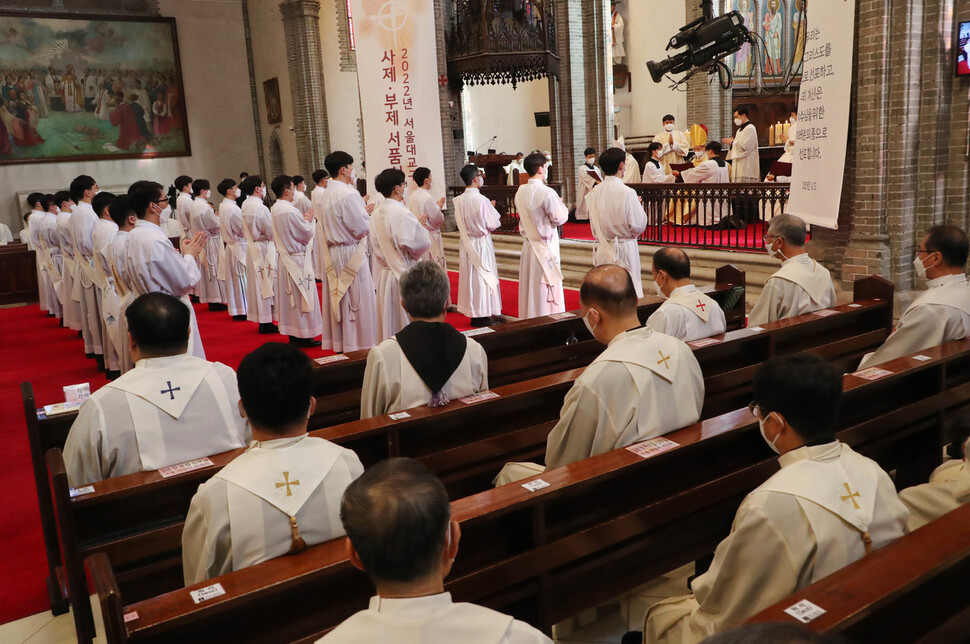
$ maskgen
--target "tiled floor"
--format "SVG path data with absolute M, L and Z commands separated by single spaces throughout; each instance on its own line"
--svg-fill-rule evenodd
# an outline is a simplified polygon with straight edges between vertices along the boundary
M 693 571 L 693 565 L 689 565 L 654 580 L 628 594 L 555 628 L 556 642 L 560 644 L 617 644 L 627 631 L 641 629 L 643 615 L 648 607 L 665 598 L 685 594 L 687 590 L 686 579 Z M 0 641 L 4 644 L 67 644 L 75 642 L 73 617 L 70 613 L 54 617 L 48 611 L 0 626 Z M 100 633 L 100 606 L 93 596 L 92 605 L 96 622 Z M 99 644 L 104 642 L 103 637 L 97 637 L 94 643 Z

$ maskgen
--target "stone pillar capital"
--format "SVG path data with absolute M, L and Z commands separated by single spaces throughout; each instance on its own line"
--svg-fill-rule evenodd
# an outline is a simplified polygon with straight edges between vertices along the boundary
M 284 20 L 302 17 L 310 17 L 318 20 L 321 7 L 319 0 L 282 0 L 279 5 L 280 10 Z

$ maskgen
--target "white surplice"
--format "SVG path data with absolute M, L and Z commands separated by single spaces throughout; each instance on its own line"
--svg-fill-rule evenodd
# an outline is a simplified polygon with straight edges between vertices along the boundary
M 105 365 L 108 370 L 120 371 L 121 341 L 118 315 L 120 302 L 116 289 L 108 258 L 105 253 L 119 229 L 116 223 L 109 219 L 99 219 L 92 236 L 95 271 L 100 277 L 97 289 Z M 123 341 L 127 343 L 127 337 Z
M 201 485 L 191 502 L 182 536 L 182 560 L 185 585 L 190 585 L 290 553 L 293 543 L 291 521 L 295 520 L 299 536 L 307 547 L 345 535 L 339 514 L 341 497 L 347 486 L 363 473 L 363 467 L 355 453 L 323 439 L 304 435 L 297 437 L 253 442 L 246 451 Z
M 224 267 L 226 296 L 228 311 L 231 316 L 247 315 L 247 297 L 246 293 L 247 285 L 246 267 L 247 243 L 242 228 L 242 217 L 241 210 L 232 198 L 227 198 L 220 204 L 219 217 L 219 222 L 222 239 L 226 242 L 221 261 Z
M 428 251 L 421 259 L 438 263 L 443 269 L 447 269 L 441 233 L 441 227 L 444 222 L 444 214 L 431 193 L 423 188 L 416 188 L 408 197 L 407 201 L 409 209 L 429 233 L 431 245 Z
M 646 163 L 644 167 L 642 179 L 643 183 L 674 183 L 676 179 L 675 175 L 669 174 L 669 170 L 665 170 L 663 164 L 659 161 L 655 159 L 649 159 Z
M 520 218 L 519 233 L 525 238 L 520 255 L 518 315 L 520 319 L 538 317 L 565 311 L 558 228 L 568 220 L 568 210 L 559 195 L 539 178 L 531 178 L 526 184 L 519 187 L 515 196 L 515 205 Z
M 970 467 L 965 459 L 954 459 L 945 462 L 934 470 L 927 483 L 907 488 L 899 492 L 899 498 L 910 511 L 908 528 L 912 531 L 956 509 L 970 501 Z
M 220 363 L 214 363 L 186 354 L 139 360 L 135 368 L 92 394 L 82 405 L 67 438 L 64 450 L 64 459 L 71 486 L 77 486 L 140 471 L 148 471 L 245 446 L 251 438 L 249 430 L 237 407 L 239 397 L 235 371 Z
M 643 298 L 640 256 L 637 239 L 645 230 L 647 223 L 646 214 L 635 190 L 627 186 L 617 177 L 605 177 L 603 182 L 591 191 L 586 200 L 590 215 L 591 227 L 596 240 L 593 246 L 593 266 L 612 264 L 621 266 L 629 272 L 638 298 Z
M 319 336 L 323 331 L 323 321 L 317 289 L 312 266 L 312 258 L 308 256 L 313 242 L 313 227 L 292 203 L 279 198 L 271 209 L 273 237 L 278 255 L 276 296 L 277 314 L 281 334 L 307 339 Z
M 680 173 L 684 183 L 728 183 L 730 180 L 728 164 L 719 157 L 714 159 L 707 159 L 695 167 Z M 718 223 L 723 217 L 730 214 L 730 203 L 725 199 L 715 201 L 705 200 L 698 203 L 692 201 L 690 216 L 680 223 L 692 223 L 696 217 L 698 225 L 711 226 Z
M 322 280 L 326 273 L 326 269 L 324 261 L 322 245 L 326 243 L 326 239 L 322 227 L 322 201 L 326 188 L 318 185 L 314 187 L 311 193 L 311 205 L 314 212 L 315 237 L 314 242 L 314 266 L 316 279 Z
M 585 197 L 597 184 L 597 182 L 602 182 L 603 178 L 602 170 L 595 164 L 591 166 L 584 163 L 577 168 L 577 190 L 575 214 L 576 221 L 587 221 L 589 217 L 587 206 L 585 202 Z
M 368 418 L 428 404 L 431 400 L 433 393 L 420 377 L 406 357 L 396 338 L 391 337 L 375 347 L 368 353 L 361 395 L 361 418 Z M 466 350 L 461 362 L 441 390 L 450 401 L 488 389 L 488 360 L 483 348 L 472 338 L 466 338 Z
M 189 309 L 191 323 L 189 345 L 189 353 L 203 359 L 205 355 L 194 310 L 188 296 L 201 277 L 196 261 L 193 257 L 180 254 L 159 226 L 146 220 L 141 219 L 136 222 L 135 228 L 128 233 L 125 264 L 134 297 L 153 292 L 162 292 L 180 298 Z
M 72 241 L 74 246 L 78 280 L 75 283 L 73 296 L 80 301 L 81 311 L 82 336 L 84 341 L 85 353 L 90 354 L 103 355 L 103 344 L 98 300 L 97 281 L 94 264 L 93 234 L 98 218 L 90 204 L 82 202 L 74 206 L 70 220 Z
M 728 157 L 731 162 L 730 181 L 738 183 L 760 182 L 761 176 L 757 129 L 753 123 L 749 121 L 737 130 Z
M 900 318 L 893 332 L 880 348 L 864 357 L 859 368 L 863 368 L 915 353 L 924 349 L 967 337 L 970 332 L 970 286 L 964 274 L 942 276 L 927 282 L 927 289 L 912 302 Z
M 269 324 L 274 320 L 274 312 L 276 274 L 278 270 L 276 249 L 273 241 L 272 222 L 270 211 L 259 197 L 249 195 L 243 203 L 241 210 L 241 216 L 244 235 L 247 239 L 247 261 L 246 265 L 247 283 L 247 317 L 250 321 Z
M 48 289 L 43 286 L 45 278 L 44 273 L 44 267 L 41 261 L 37 261 L 35 267 L 38 286 L 39 307 L 41 311 L 49 311 L 49 300 Z M 28 239 L 28 248 L 36 252 L 39 248 L 38 244 L 39 242 L 38 237 L 41 226 L 35 225 L 32 231 L 28 221 L 26 232 Z M 32 216 L 39 221 L 43 215 L 35 214 L 41 211 L 32 211 Z
M 368 608 L 351 616 L 314 644 L 364 643 L 427 644 L 455 643 L 468 644 L 553 644 L 551 640 L 532 626 L 487 608 L 467 603 L 453 603 L 450 592 L 411 598 L 383 598 L 377 595 L 371 598 Z
M 906 533 L 907 511 L 897 496 L 892 480 L 875 462 L 852 451 L 849 447 L 837 441 L 822 445 L 801 447 L 779 457 L 780 470 L 745 498 L 737 512 L 730 535 L 717 546 L 710 569 L 691 583 L 693 595 L 668 599 L 652 606 L 645 615 L 644 642 L 691 644 L 736 625 L 774 603 L 865 556 L 864 533 L 868 533 L 873 549 L 879 549 Z
M 500 288 L 493 244 L 490 233 L 501 225 L 501 217 L 488 198 L 477 189 L 469 187 L 460 195 L 454 198 L 456 224 L 460 218 L 459 278 L 458 311 L 471 318 L 500 315 L 502 307 Z M 495 286 L 489 286 L 490 279 Z
M 192 195 L 187 192 L 180 192 L 177 196 L 175 204 L 175 208 L 176 218 L 181 229 L 181 236 L 184 241 L 191 237 L 191 212 L 193 201 Z
M 63 287 L 62 268 L 63 264 L 60 248 L 60 241 L 57 228 L 57 217 L 51 213 L 34 210 L 31 214 L 30 219 L 32 223 L 29 230 L 31 237 L 31 244 L 35 250 L 38 279 L 38 293 L 42 310 L 48 311 L 56 317 L 63 318 L 63 310 L 58 293 Z
M 57 231 L 62 260 L 62 285 L 60 296 L 65 326 L 76 331 L 82 330 L 82 315 L 80 301 L 73 298 L 74 285 L 77 280 L 78 267 L 74 257 L 74 252 L 71 222 L 72 212 L 62 211 L 57 216 Z
M 125 313 L 134 298 L 125 260 L 127 253 L 127 241 L 129 231 L 119 230 L 111 242 L 105 253 L 114 278 L 115 288 L 119 298 L 118 309 L 118 335 L 120 342 L 119 365 L 121 373 L 125 373 L 134 367 L 130 354 L 127 325 Z
M 201 303 L 212 303 L 221 304 L 226 302 L 225 283 L 219 279 L 220 269 L 219 264 L 223 249 L 219 220 L 210 204 L 199 195 L 192 202 L 189 215 L 190 221 L 190 234 L 193 236 L 199 232 L 205 233 L 207 241 L 200 256 L 196 258 L 200 268 L 201 278 L 197 287 L 196 293 Z
M 665 128 L 654 137 L 654 142 L 660 143 L 663 146 L 660 151 L 661 156 L 660 163 L 665 174 L 670 174 L 671 171 L 670 164 L 683 164 L 690 149 L 690 145 L 686 132 L 675 129 L 668 133 Z M 672 135 L 673 143 L 669 142 Z
M 724 333 L 726 329 L 726 323 L 724 311 L 713 299 L 698 290 L 695 285 L 689 284 L 673 290 L 670 295 L 646 321 L 646 325 L 658 332 L 673 336 L 685 342 L 717 335 Z
M 836 295 L 829 271 L 819 263 L 811 259 L 806 252 L 784 261 L 781 268 L 768 279 L 748 319 L 748 327 L 809 313 L 836 305 Z
M 365 255 L 339 302 L 340 320 L 336 318 L 330 293 L 331 281 L 326 271 L 320 276 L 323 282 L 323 314 L 324 326 L 322 345 L 324 349 L 332 349 L 336 352 L 345 352 L 368 349 L 377 344 L 378 328 L 376 293 L 370 266 Z M 331 180 L 320 201 L 321 219 L 327 253 L 333 263 L 333 270 L 340 280 L 340 276 L 351 270 L 359 246 L 366 250 L 370 221 L 363 198 L 355 188 L 341 181 Z M 351 280 L 351 274 L 344 279 Z
M 628 152 L 625 159 L 625 166 L 624 170 L 623 183 L 628 184 L 634 184 L 641 183 L 642 180 L 639 165 L 635 158 Z
M 377 277 L 378 336 L 382 341 L 388 339 L 406 326 L 411 321 L 402 305 L 399 283 L 401 275 L 428 253 L 431 246 L 431 239 L 426 229 L 403 203 L 392 199 L 386 199 L 372 212 L 370 234 L 373 246 L 373 253 L 380 271 Z

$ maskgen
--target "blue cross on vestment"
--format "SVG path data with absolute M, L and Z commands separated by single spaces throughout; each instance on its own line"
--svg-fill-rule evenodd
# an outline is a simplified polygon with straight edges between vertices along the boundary
M 172 387 L 171 381 L 167 381 L 168 390 L 163 390 L 159 392 L 162 394 L 168 394 L 171 396 L 171 400 L 174 400 L 175 396 L 174 395 L 174 391 L 180 391 L 180 387 Z
M 315 280 L 309 276 L 305 276 L 299 280 L 300 285 L 306 290 L 309 291 L 311 287 Z

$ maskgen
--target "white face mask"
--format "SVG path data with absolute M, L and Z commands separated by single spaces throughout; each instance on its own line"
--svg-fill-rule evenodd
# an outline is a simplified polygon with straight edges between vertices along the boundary
M 789 122 L 792 126 L 793 125 L 796 123 L 797 119 L 795 117 L 791 117 L 789 118 Z
M 350 178 L 351 184 L 356 185 L 357 179 L 356 171 L 353 167 L 351 171 Z
M 200 195 L 202 199 L 207 200 L 209 199 L 211 192 L 212 191 L 207 190 L 203 190 Z
M 653 285 L 653 289 L 654 291 L 657 296 L 662 298 L 666 298 L 666 296 L 663 292 L 661 287 L 658 282 L 655 281 Z
M 916 273 L 919 278 L 923 279 L 927 279 L 927 269 L 921 259 L 918 257 L 913 260 L 914 269 Z
M 190 185 L 188 189 L 188 194 L 190 195 L 194 194 L 192 189 Z
M 590 323 L 589 319 L 589 313 L 594 309 L 590 309 L 587 313 L 583 318 L 584 324 L 592 336 L 593 334 L 595 338 L 594 329 L 595 327 Z
M 774 248 L 773 246 L 774 242 L 766 246 L 766 251 L 772 258 L 776 258 L 784 260 L 787 259 L 781 251 Z
M 739 118 L 735 118 L 733 121 L 735 126 L 741 126 L 742 124 L 742 120 Z
M 776 443 L 780 435 L 775 437 L 774 441 L 769 441 L 766 436 L 765 431 L 765 423 L 767 418 L 763 419 L 759 418 L 758 420 L 760 433 L 765 441 L 769 446 L 775 453 L 780 455 L 780 450 L 776 447 Z
M 595 162 L 596 158 L 594 157 L 587 157 L 586 160 L 586 164 L 592 166 Z
M 667 123 L 669 124 L 665 124 L 664 128 L 666 132 L 672 132 L 674 129 L 674 124 L 672 123 Z

